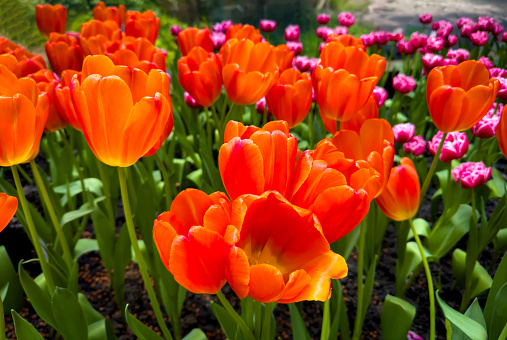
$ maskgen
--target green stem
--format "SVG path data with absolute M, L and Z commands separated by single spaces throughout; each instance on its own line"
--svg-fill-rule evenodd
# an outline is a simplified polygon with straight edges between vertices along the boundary
M 118 167 L 118 171 L 123 204 L 127 226 L 130 238 L 141 274 L 159 326 L 163 334 L 166 339 L 172 340 L 173 338 L 165 322 L 153 287 L 150 278 L 141 250 L 139 246 L 135 228 L 133 221 L 131 212 L 126 179 L 126 174 L 125 176 L 126 169 Z
M 224 143 L 222 142 L 224 141 L 220 127 L 220 122 L 214 104 L 211 107 L 212 114 L 215 122 L 216 128 L 218 129 L 219 137 L 219 143 L 217 143 L 217 144 L 217 148 L 219 146 L 218 144 Z
M 227 114 L 224 118 L 224 121 L 222 121 L 222 126 L 220 130 L 221 131 L 225 130 L 225 127 L 229 120 L 230 120 L 230 115 L 231 117 L 235 104 L 233 103 L 231 103 L 231 105 Z
M 113 223 L 113 228 L 115 228 L 115 226 L 116 214 L 114 213 L 113 206 L 111 200 L 111 192 L 109 184 L 109 180 L 106 177 L 103 164 L 99 159 L 95 157 L 96 160 L 100 178 L 103 185 L 104 193 L 106 197 L 106 208 L 111 219 Z
M 472 193 L 471 197 L 472 203 L 472 222 L 470 226 L 469 232 L 469 236 L 467 245 L 467 249 L 465 266 L 465 287 L 461 302 L 460 311 L 464 312 L 468 306 L 470 299 L 473 271 L 475 266 L 476 260 L 476 247 L 478 235 L 478 221 L 476 208 L 475 191 L 472 187 Z
M 32 180 L 28 175 L 23 169 L 22 167 L 18 167 L 20 168 L 18 169 L 22 177 L 31 185 L 33 184 L 33 181 Z
M 170 183 L 168 173 L 165 166 L 163 161 L 158 152 L 155 152 L 155 157 L 162 175 L 162 176 L 164 183 L 164 187 L 166 194 L 166 207 L 167 211 L 169 211 L 171 206 L 171 198 Z
M 271 331 L 270 326 L 271 328 L 271 320 L 273 308 L 273 303 L 266 303 L 265 306 L 263 326 L 263 339 L 268 340 L 270 340 Z
M 424 198 L 428 188 L 431 182 L 431 179 L 436 169 L 443 146 L 447 136 L 447 133 L 444 133 L 441 141 L 437 151 L 434 157 L 430 168 L 423 184 L 423 186 L 421 190 L 420 203 L 420 207 L 424 201 Z
M 205 107 L 206 124 L 208 143 L 211 150 L 213 149 L 212 138 L 211 127 L 210 122 L 209 111 L 207 107 Z
M 5 327 L 5 321 L 3 303 L 1 296 L 0 299 L 0 340 L 6 340 Z
M 47 190 L 40 174 L 34 160 L 31 160 L 30 163 L 31 168 L 34 175 L 35 181 L 45 202 L 48 209 L 49 214 L 54 227 L 57 234 L 58 239 L 61 243 L 62 248 L 64 257 L 69 269 L 72 267 L 73 262 L 73 258 L 66 238 L 64 234 L 58 218 L 55 211 Z
M 430 302 L 430 340 L 435 340 L 435 305 L 433 283 L 431 273 L 424 251 L 422 244 L 419 238 L 414 225 L 412 219 L 408 219 L 409 223 L 414 236 L 414 238 L 418 246 L 423 263 L 427 279 L 428 285 L 428 290 Z
M 51 296 L 53 296 L 55 290 L 55 286 L 53 281 L 48 263 L 46 261 L 39 238 L 38 234 L 29 209 L 28 203 L 24 194 L 21 184 L 17 168 L 17 165 L 12 165 L 11 168 L 17 191 L 19 200 L 20 200 L 22 207 L 31 236 L 32 241 L 41 265 L 42 270 L 44 274 L 48 290 Z
M 243 333 L 243 335 L 246 339 L 247 340 L 256 340 L 256 339 L 251 332 L 248 327 L 245 323 L 243 319 L 238 315 L 234 309 L 230 304 L 221 291 L 217 291 L 216 295 L 223 306 L 229 314 L 236 322 L 240 328 Z
M 364 293 L 363 277 L 364 257 L 364 251 L 366 228 L 366 216 L 359 226 L 360 232 L 358 250 L 357 278 L 358 282 L 358 298 L 356 308 L 356 317 L 354 327 L 353 336 L 353 340 L 360 339 L 362 331 L 362 322 L 363 318 L 362 316 Z

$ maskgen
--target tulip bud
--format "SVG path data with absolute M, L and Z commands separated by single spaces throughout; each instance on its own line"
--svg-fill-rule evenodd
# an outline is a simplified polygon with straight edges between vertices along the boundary
M 478 61 L 482 63 L 487 69 L 493 68 L 494 67 L 494 63 L 487 57 L 483 57 L 485 56 L 481 57 L 480 57 Z
M 384 88 L 376 86 L 373 91 L 373 94 L 378 107 L 380 107 L 384 104 L 388 97 L 388 93 L 387 92 Z
M 471 129 L 474 136 L 481 138 L 491 138 L 495 136 L 495 132 L 501 118 L 501 113 L 503 109 L 504 105 L 502 104 L 493 103 L 492 107 L 482 119 L 475 125 Z
M 451 173 L 456 183 L 461 182 L 461 188 L 474 188 L 484 184 L 488 181 L 491 176 L 491 168 L 485 166 L 483 162 L 465 162 L 454 168 Z
M 298 25 L 289 25 L 285 30 L 285 40 L 288 41 L 293 41 L 298 42 L 299 40 L 300 33 L 300 29 Z
M 432 22 L 432 15 L 428 13 L 424 13 L 419 16 L 419 20 L 421 23 L 422 24 L 428 24 Z
M 186 105 L 191 108 L 203 108 L 203 106 L 197 103 L 197 102 L 188 92 L 184 92 L 184 100 Z
M 448 134 L 444 143 L 439 159 L 443 162 L 449 162 L 456 159 L 461 159 L 465 155 L 469 148 L 469 145 L 466 133 L 462 133 L 455 131 Z M 432 139 L 432 141 L 428 141 L 428 148 L 431 153 L 435 155 L 442 140 L 443 132 L 439 131 Z
M 260 30 L 264 32 L 269 33 L 273 32 L 276 28 L 277 24 L 276 21 L 264 19 L 260 21 Z
M 171 35 L 175 36 L 177 37 L 178 35 L 182 30 L 181 26 L 177 25 L 173 25 L 170 27 L 170 31 Z
M 415 89 L 416 85 L 416 82 L 413 77 L 404 75 L 405 74 L 399 74 L 393 78 L 393 86 L 394 90 L 403 94 L 407 94 L 411 92 Z
M 402 144 L 407 142 L 413 139 L 415 132 L 415 125 L 411 123 L 406 123 L 402 124 L 398 124 L 393 126 L 392 128 L 395 142 L 398 143 Z
M 328 14 L 322 13 L 317 15 L 317 22 L 322 25 L 324 25 L 328 23 L 330 19 L 330 16 Z
M 426 150 L 426 142 L 422 136 L 415 136 L 415 137 L 410 140 L 410 141 L 403 144 L 403 148 L 404 152 L 408 154 L 412 154 L 417 157 L 418 156 L 424 154 Z
M 349 12 L 343 12 L 338 15 L 338 20 L 339 24 L 343 26 L 348 27 L 352 26 L 355 22 L 355 16 Z

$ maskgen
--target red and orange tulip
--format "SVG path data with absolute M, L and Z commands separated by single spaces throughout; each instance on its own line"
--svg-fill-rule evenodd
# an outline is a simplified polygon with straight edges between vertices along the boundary
M 332 42 L 324 46 L 320 56 L 321 60 L 313 72 L 313 80 L 316 100 L 322 114 L 328 117 L 341 122 L 351 119 L 353 115 L 365 105 L 386 67 L 386 63 L 385 58 L 375 54 L 369 57 L 365 52 L 358 48 L 352 46 L 346 47 L 337 42 Z
M 170 211 L 161 214 L 155 222 L 153 232 L 153 237 L 163 263 L 172 274 L 177 282 L 194 293 L 201 293 L 214 294 L 221 290 L 226 281 L 226 262 L 237 230 L 231 224 L 231 203 L 223 193 L 217 192 L 208 196 L 203 192 L 193 189 L 183 190 L 174 200 Z
M 98 55 L 103 54 L 107 51 L 107 47 L 111 44 L 110 42 L 118 41 L 122 39 L 122 33 L 116 22 L 111 20 L 108 20 L 104 22 L 97 20 L 91 20 L 81 25 L 80 36 L 80 44 L 85 55 Z
M 6 227 L 16 212 L 18 205 L 18 201 L 16 197 L 10 196 L 5 193 L 0 193 L 0 232 Z
M 111 166 L 127 167 L 133 164 L 150 150 L 160 139 L 163 132 L 172 116 L 172 110 L 171 105 L 167 98 L 169 91 L 169 79 L 166 73 L 152 69 L 148 75 L 143 71 L 122 66 L 115 66 L 107 56 L 91 56 L 84 59 L 82 75 L 82 83 L 74 78 L 71 85 L 72 102 L 81 127 L 89 146 L 99 160 Z
M 74 75 L 78 75 L 77 76 L 78 81 L 81 81 L 81 76 L 80 72 L 75 71 L 71 70 L 63 70 L 61 78 L 61 83 L 55 87 L 56 106 L 58 111 L 61 116 L 64 116 L 66 121 L 75 129 L 81 131 L 81 128 L 73 105 L 71 96 L 70 87 L 71 81 Z
M 345 46 L 345 47 L 350 46 L 356 47 L 364 51 L 366 51 L 366 49 L 361 39 L 354 38 L 354 36 L 348 34 L 342 35 L 331 34 L 327 38 L 325 43 L 338 42 Z
M 61 75 L 61 71 L 68 69 L 77 71 L 81 70 L 84 57 L 81 47 L 78 43 L 77 39 L 65 34 L 52 33 L 48 42 L 47 42 L 45 47 L 47 56 L 52 69 L 56 74 Z
M 253 26 L 247 24 L 243 25 L 239 23 L 228 28 L 226 34 L 226 40 L 233 39 L 241 40 L 246 39 L 253 41 L 254 43 L 258 43 L 262 42 L 262 36 L 260 33 L 259 29 L 257 29 Z
M 495 132 L 495 136 L 498 140 L 500 149 L 503 155 L 507 158 L 507 106 L 504 106 L 504 107 L 501 114 L 502 114 L 500 121 L 497 127 Z
M 54 32 L 62 34 L 65 33 L 67 20 L 67 11 L 65 7 L 59 4 L 53 6 L 49 4 L 42 5 L 37 3 L 35 10 L 36 21 L 40 32 L 46 39 L 49 39 L 50 34 Z
M 306 73 L 301 74 L 298 70 L 291 68 L 282 72 L 276 85 L 272 87 L 266 96 L 266 100 L 267 104 L 275 118 L 279 120 L 285 120 L 288 124 L 290 129 L 300 124 L 306 117 L 310 109 L 312 102 L 312 84 L 310 75 Z
M 26 78 L 17 79 L 16 75 L 10 71 L 4 66 L 0 64 L 0 165 L 5 167 L 28 162 L 38 155 L 40 141 L 48 115 L 48 111 L 49 107 L 47 93 L 41 93 L 36 84 L 32 79 Z
M 233 39 L 226 42 L 223 48 L 223 63 L 222 76 L 225 89 L 229 98 L 233 103 L 241 105 L 249 105 L 254 104 L 264 97 L 271 88 L 277 81 L 279 74 L 279 68 L 275 57 L 274 48 L 268 43 L 260 43 L 256 44 L 249 40 L 244 40 L 238 41 Z
M 124 5 L 119 5 L 118 7 L 112 6 L 107 7 L 103 1 L 99 1 L 93 9 L 93 15 L 94 19 L 102 21 L 112 20 L 116 22 L 119 28 L 121 27 L 123 22 L 125 18 L 126 9 Z
M 212 52 L 208 52 L 199 46 L 195 46 L 185 57 L 178 59 L 178 75 L 181 86 L 194 98 L 196 102 L 204 107 L 209 107 L 220 97 L 222 89 L 222 66 L 218 57 Z
M 376 198 L 376 202 L 385 215 L 396 221 L 402 221 L 414 217 L 418 210 L 420 201 L 420 188 L 419 177 L 412 161 L 407 157 L 402 158 L 399 166 L 392 168 L 388 182 L 381 195 Z
M 157 68 L 163 71 L 166 71 L 166 53 L 154 46 L 148 39 L 144 38 L 124 37 L 122 40 L 115 43 L 108 47 L 108 52 L 106 53 L 113 61 L 117 65 L 123 65 L 144 70 L 147 74 L 152 68 Z
M 208 52 L 213 52 L 213 42 L 211 38 L 211 34 L 208 28 L 202 29 L 200 30 L 194 27 L 190 27 L 182 31 L 178 34 L 178 45 L 180 49 L 182 56 L 186 56 L 190 51 L 193 47 L 199 46 Z
M 50 82 L 38 83 L 39 90 L 46 92 L 48 96 L 48 100 L 49 106 L 48 116 L 44 130 L 46 132 L 54 132 L 64 128 L 68 125 L 67 116 L 64 112 L 60 111 L 57 104 L 56 91 L 56 87 L 60 84 L 56 81 L 52 81 Z
M 226 273 L 227 281 L 240 299 L 247 297 L 266 304 L 272 302 L 289 303 L 307 300 L 327 301 L 331 294 L 331 279 L 340 279 L 347 275 L 348 270 L 345 260 L 339 255 L 330 250 L 329 244 L 321 232 L 321 227 L 311 211 L 293 205 L 275 192 L 266 192 L 259 196 L 249 195 L 242 196 L 233 202 L 231 218 L 239 233 L 238 239 L 231 249 L 226 263 L 227 267 Z
M 437 128 L 443 132 L 464 131 L 469 129 L 480 121 L 490 108 L 495 99 L 500 87 L 500 82 L 496 79 L 490 79 L 489 73 L 486 67 L 480 62 L 473 60 L 468 60 L 456 66 L 437 67 L 431 70 L 428 76 L 427 83 L 427 97 L 428 109 L 432 119 Z
M 147 39 L 154 44 L 157 40 L 158 34 L 160 27 L 160 19 L 156 17 L 155 13 L 151 11 L 146 11 L 142 13 L 134 11 L 127 11 L 124 31 L 127 36 L 132 36 L 138 38 L 142 37 Z
M 282 72 L 287 69 L 292 67 L 294 57 L 295 53 L 291 51 L 287 45 L 279 45 L 274 48 L 274 49 L 276 61 L 278 66 L 280 70 L 280 72 Z

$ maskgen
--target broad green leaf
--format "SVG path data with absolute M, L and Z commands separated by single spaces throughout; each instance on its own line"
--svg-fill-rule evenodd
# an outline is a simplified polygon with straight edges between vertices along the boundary
M 413 219 L 413 223 L 417 233 L 419 237 L 420 236 L 428 237 L 429 234 L 431 229 L 429 223 L 425 220 L 421 218 Z M 407 240 L 413 239 L 412 238 L 414 237 L 412 232 L 410 229 L 408 235 Z
M 109 272 L 113 268 L 114 258 L 115 235 L 116 231 L 115 222 L 106 216 L 101 209 L 96 209 L 92 214 L 92 218 L 97 242 L 98 242 L 100 254 L 106 268 Z
M 305 325 L 305 323 L 297 307 L 293 302 L 288 305 L 289 309 L 291 318 L 292 330 L 294 340 L 309 340 L 310 338 L 308 331 Z
M 67 192 L 70 192 L 70 197 L 74 197 L 82 192 L 81 180 L 77 180 L 70 183 L 57 186 L 53 189 L 55 193 L 64 195 L 61 199 L 61 205 L 64 206 L 66 205 L 69 198 L 67 196 Z M 85 188 L 87 192 L 91 192 L 97 196 L 103 196 L 102 186 L 103 186 L 102 182 L 96 178 L 85 178 L 84 181 Z
M 477 297 L 473 302 L 468 308 L 464 315 L 479 323 L 484 329 L 487 329 L 487 326 L 483 316 L 481 308 L 478 302 Z M 453 340 L 468 340 L 469 338 L 465 333 L 458 328 L 453 329 Z
M 195 328 L 188 334 L 182 339 L 185 340 L 207 340 L 206 334 L 200 329 L 196 328 Z
M 406 340 L 408 332 L 413 322 L 416 312 L 416 308 L 408 302 L 400 298 L 388 294 L 385 299 L 381 314 L 381 323 L 382 337 L 383 339 L 402 340 Z
M 85 315 L 78 301 L 77 296 L 68 289 L 57 287 L 53 296 L 52 305 L 53 314 L 57 324 L 57 328 L 59 332 L 65 339 L 80 340 L 87 340 L 88 336 L 88 328 L 86 322 L 82 322 L 85 320 Z
M 86 253 L 94 251 L 98 251 L 99 249 L 97 240 L 93 239 L 84 239 L 82 238 L 77 241 L 75 248 L 75 252 L 74 259 L 78 260 L 77 259 Z
M 87 325 L 90 325 L 96 322 L 104 319 L 104 316 L 94 309 L 84 294 L 80 293 L 79 292 L 77 297 L 80 306 L 83 311 Z
M 43 338 L 32 325 L 22 318 L 16 311 L 12 310 L 11 313 L 13 318 L 16 335 L 18 340 L 44 340 Z
M 472 291 L 471 298 L 475 297 L 485 291 L 491 287 L 493 281 L 486 269 L 476 261 L 472 275 Z M 455 277 L 458 283 L 463 287 L 465 286 L 465 279 L 468 280 L 471 278 L 465 278 L 466 258 L 466 254 L 462 249 L 457 248 L 453 253 L 452 258 L 452 270 Z
M 507 323 L 507 283 L 505 283 L 500 289 L 496 295 L 495 298 L 491 320 L 488 327 L 490 339 L 498 339 L 504 328 Z
M 62 227 L 68 223 L 78 219 L 92 213 L 95 209 L 79 209 L 74 211 L 66 212 L 62 217 L 60 223 L 61 227 Z
M 451 308 L 440 298 L 438 292 L 436 294 L 437 300 L 439 304 L 443 311 L 444 315 L 449 322 L 456 327 L 466 334 L 472 339 L 477 340 L 486 340 L 487 336 L 486 331 L 481 324 Z
M 132 330 L 135 335 L 141 340 L 162 340 L 164 339 L 148 327 L 134 317 L 128 310 L 128 304 L 125 308 L 125 316 L 127 323 Z
M 488 296 L 486 304 L 484 310 L 484 315 L 487 326 L 493 321 L 492 317 L 493 313 L 495 299 L 497 294 L 501 288 L 507 281 L 507 256 L 504 255 L 501 262 L 496 271 Z
M 117 339 L 115 334 L 114 329 L 109 319 L 103 319 L 88 325 L 88 340 L 112 340 Z
M 16 310 L 20 310 L 23 306 L 24 300 L 24 296 L 20 282 L 18 276 L 7 252 L 5 246 L 0 246 L 0 287 L 8 286 L 7 287 L 5 292 L 6 296 L 2 298 L 3 302 L 4 309 L 4 313 L 8 313 L 12 309 Z
M 130 250 L 131 244 L 128 232 L 128 229 L 126 225 L 123 225 L 121 229 L 117 240 L 116 245 L 114 252 L 114 271 L 112 274 L 112 285 L 115 292 L 115 299 L 118 306 L 122 308 L 125 304 L 125 273 L 126 267 L 129 263 L 131 259 L 131 254 Z
M 238 331 L 238 327 L 235 321 L 223 307 L 211 301 L 211 308 L 220 325 L 226 336 L 230 339 L 235 339 L 236 332 Z

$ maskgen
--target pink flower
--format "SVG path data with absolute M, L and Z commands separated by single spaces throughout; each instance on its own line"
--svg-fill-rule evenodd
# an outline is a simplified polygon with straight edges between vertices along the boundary
M 461 182 L 461 188 L 474 188 L 484 184 L 488 181 L 491 176 L 491 168 L 485 166 L 483 162 L 465 162 L 454 168 L 451 173 L 456 183 Z
M 213 43 L 214 49 L 218 50 L 225 44 L 226 38 L 226 34 L 221 32 L 214 32 L 211 34 L 211 38 Z
M 460 29 L 465 25 L 467 24 L 473 26 L 475 25 L 475 21 L 472 19 L 468 17 L 461 17 L 456 23 L 457 27 Z
M 298 25 L 289 25 L 285 30 L 285 40 L 288 41 L 293 41 L 298 42 L 299 40 L 300 33 L 300 29 Z
M 347 27 L 337 26 L 333 31 L 334 34 L 339 35 L 344 35 L 348 34 L 348 29 Z
M 411 123 L 404 123 L 402 124 L 398 124 L 393 126 L 392 129 L 394 136 L 394 138 L 395 142 L 401 144 L 406 143 L 413 139 L 415 134 L 415 125 Z
M 202 106 L 196 102 L 194 98 L 187 92 L 184 92 L 184 100 L 187 106 L 188 106 L 191 108 L 203 108 L 203 106 Z
M 338 20 L 339 24 L 343 26 L 348 27 L 352 26 L 355 22 L 355 16 L 349 12 L 343 12 L 338 15 Z
M 309 71 L 311 66 L 310 61 L 307 56 L 296 56 L 294 59 L 294 66 L 301 72 L 307 72 Z
M 419 16 L 419 20 L 421 23 L 422 24 L 428 24 L 432 22 L 432 15 L 428 13 L 424 13 Z
M 503 78 L 507 77 L 507 71 L 506 69 L 498 68 L 490 68 L 489 70 L 490 76 L 490 78 Z
M 445 42 L 444 38 L 441 37 L 431 36 L 427 39 L 427 43 L 426 46 L 429 52 L 437 52 L 443 49 Z
M 460 35 L 462 36 L 460 37 L 470 37 L 470 36 L 473 32 L 474 26 L 469 24 L 465 24 L 461 29 Z
M 330 16 L 328 14 L 324 13 L 317 15 L 317 22 L 322 25 L 324 25 L 328 23 L 330 19 Z
M 360 38 L 365 46 L 366 47 L 372 46 L 376 43 L 375 36 L 373 32 L 370 33 L 361 35 Z
M 388 93 L 387 92 L 384 88 L 376 86 L 373 91 L 373 94 L 378 107 L 380 107 L 384 104 L 388 97 Z
M 403 149 L 405 153 L 409 154 L 413 154 L 415 156 L 423 155 L 426 150 L 426 142 L 422 136 L 415 136 L 409 141 L 403 144 Z
M 498 98 L 502 100 L 507 101 L 507 79 L 505 78 L 497 78 L 500 82 L 500 89 L 497 95 Z
M 457 59 L 445 58 L 445 60 L 444 58 L 440 64 L 440 66 L 455 66 L 459 63 Z
M 177 25 L 173 25 L 170 27 L 170 31 L 171 35 L 175 36 L 179 36 L 178 35 L 181 31 L 182 30 L 181 26 Z
M 316 34 L 317 36 L 325 41 L 329 35 L 333 34 L 334 32 L 335 31 L 331 28 L 325 26 L 321 26 L 316 29 Z
M 213 32 L 217 32 L 226 33 L 227 29 L 233 25 L 231 20 L 225 20 L 227 21 L 217 22 L 214 26 L 213 24 L 212 30 Z
M 493 27 L 492 31 L 493 35 L 497 36 L 501 34 L 503 31 L 504 29 L 505 28 L 498 23 L 495 23 L 493 26 Z
M 437 36 L 442 37 L 446 37 L 452 32 L 453 28 L 453 26 L 451 22 L 444 20 L 440 20 L 436 29 L 437 30 Z M 432 24 L 435 26 L 436 23 Z M 433 28 L 434 29 L 435 31 L 435 28 Z
M 394 33 L 388 32 L 387 35 L 389 41 L 393 41 L 398 42 L 402 40 L 404 36 L 402 31 L 397 31 L 399 32 L 392 32 Z
M 445 47 L 452 47 L 456 45 L 458 41 L 458 39 L 456 35 L 449 35 L 445 40 Z
M 447 58 L 454 59 L 455 59 L 460 63 L 469 59 L 470 55 L 470 53 L 468 50 L 460 48 L 456 49 L 452 49 L 448 50 L 447 54 Z
M 319 53 L 323 52 L 322 51 L 322 50 L 326 44 L 325 42 L 321 42 L 319 45 Z
M 302 53 L 303 48 L 303 44 L 300 42 L 288 41 L 286 44 L 289 49 L 296 55 L 298 55 Z
M 308 71 L 312 72 L 320 61 L 320 59 L 318 58 L 310 58 L 310 70 Z
M 256 112 L 260 114 L 264 114 L 265 110 L 267 110 L 267 114 L 269 115 L 271 113 L 269 107 L 267 107 L 266 100 L 264 96 L 263 98 L 258 101 L 255 105 Z
M 373 33 L 375 38 L 375 43 L 379 45 L 380 46 L 386 45 L 389 41 L 389 38 L 387 32 L 383 31 L 377 31 Z
M 502 42 L 507 43 L 507 32 L 503 33 L 501 40 Z
M 264 19 L 262 20 L 260 20 L 260 30 L 267 33 L 273 32 L 276 28 L 277 24 L 276 21 Z
M 466 153 L 468 151 L 469 145 L 466 133 L 462 133 L 455 131 L 448 134 L 444 143 L 439 159 L 443 162 L 449 162 L 455 159 L 461 159 Z M 434 137 L 433 135 L 432 141 L 428 141 L 428 148 L 431 153 L 435 155 L 442 140 L 443 132 L 439 131 Z
M 411 34 L 410 39 L 411 44 L 416 48 L 419 48 L 425 46 L 428 38 L 427 35 L 418 33 L 419 32 L 415 32 Z
M 488 33 L 485 31 L 478 31 L 471 34 L 470 35 L 470 40 L 474 46 L 485 46 L 488 41 Z
M 495 136 L 495 131 L 499 123 L 501 117 L 501 113 L 503 108 L 503 104 L 499 104 L 493 103 L 492 107 L 482 119 L 476 125 L 471 128 L 472 134 L 477 137 L 486 139 L 491 138 Z
M 488 69 L 489 69 L 494 67 L 494 63 L 487 57 L 482 56 L 484 57 L 480 57 L 478 61 L 484 64 L 484 66 Z
M 415 53 L 417 49 L 412 45 L 410 41 L 402 40 L 400 40 L 397 44 L 397 49 L 400 54 L 404 54 L 411 55 Z
M 427 73 L 428 72 L 435 67 L 436 67 L 440 66 L 444 58 L 440 55 L 438 55 L 430 53 L 427 53 L 423 55 L 422 60 L 423 65 L 426 72 Z
M 476 30 L 491 31 L 495 22 L 494 19 L 487 16 L 483 16 L 478 18 L 477 23 L 475 26 L 474 30 Z
M 416 86 L 416 82 L 413 77 L 402 74 L 399 74 L 393 78 L 393 86 L 394 90 L 403 94 L 406 94 L 412 92 L 415 88 Z

